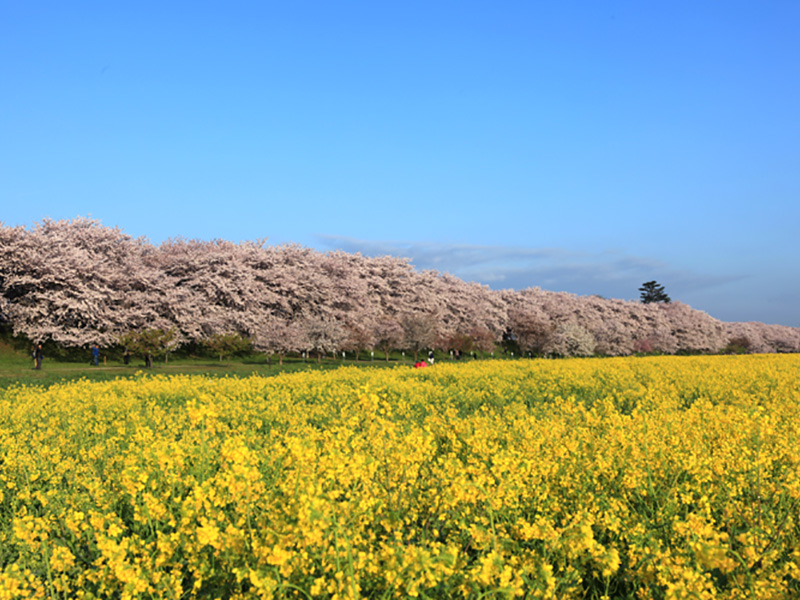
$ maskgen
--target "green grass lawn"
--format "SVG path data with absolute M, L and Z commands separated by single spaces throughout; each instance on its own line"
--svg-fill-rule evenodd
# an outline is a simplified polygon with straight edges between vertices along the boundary
M 265 354 L 256 354 L 222 360 L 213 356 L 196 356 L 170 355 L 166 362 L 163 358 L 154 360 L 152 368 L 147 369 L 142 358 L 132 358 L 128 366 L 117 358 L 107 358 L 101 353 L 100 365 L 96 367 L 91 364 L 91 355 L 89 349 L 66 352 L 59 358 L 46 354 L 41 370 L 35 370 L 33 360 L 25 349 L 25 344 L 6 334 L 0 336 L 0 391 L 15 385 L 38 385 L 48 387 L 54 384 L 81 378 L 93 381 L 109 380 L 121 377 L 131 377 L 140 372 L 148 372 L 166 374 L 193 374 L 215 376 L 248 376 L 254 373 L 267 376 L 287 372 L 338 368 L 344 364 L 382 368 L 414 364 L 413 354 L 397 352 L 390 353 L 388 362 L 382 352 L 362 352 L 357 362 L 352 352 L 348 352 L 345 359 L 328 357 L 318 363 L 316 355 L 304 359 L 295 356 L 285 357 L 282 366 L 274 355 L 269 363 Z M 450 361 L 446 353 L 436 352 L 436 361 Z M 419 359 L 424 360 L 428 354 L 420 352 Z M 483 352 L 481 358 L 489 358 L 494 356 Z
M 84 362 L 73 362 L 45 357 L 41 370 L 35 370 L 33 360 L 20 351 L 7 346 L 0 346 L 0 390 L 16 385 L 41 385 L 46 387 L 58 383 L 82 378 L 94 381 L 99 381 L 132 376 L 139 372 L 148 372 L 166 374 L 199 374 L 213 376 L 247 376 L 255 373 L 269 376 L 284 372 L 338 368 L 342 364 L 381 367 L 391 367 L 401 364 L 412 364 L 412 360 L 400 356 L 394 357 L 388 362 L 376 356 L 374 361 L 362 359 L 356 362 L 351 357 L 345 360 L 328 358 L 318 363 L 316 358 L 303 359 L 295 357 L 285 357 L 282 366 L 275 357 L 269 365 L 265 355 L 237 357 L 221 362 L 217 359 L 209 357 L 185 358 L 171 358 L 167 361 L 155 360 L 151 369 L 146 368 L 143 359 L 132 359 L 128 366 L 117 360 L 102 361 L 97 367 L 90 364 L 88 359 Z

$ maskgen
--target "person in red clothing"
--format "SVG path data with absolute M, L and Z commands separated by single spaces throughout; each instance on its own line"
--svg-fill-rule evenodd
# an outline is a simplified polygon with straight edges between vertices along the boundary
M 424 361 L 419 361 L 414 364 L 414 368 L 422 368 L 427 367 L 427 363 Z

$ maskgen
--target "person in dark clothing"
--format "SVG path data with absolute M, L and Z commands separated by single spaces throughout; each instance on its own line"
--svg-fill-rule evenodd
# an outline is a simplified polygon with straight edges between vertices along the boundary
M 99 348 L 97 344 L 94 344 L 92 350 L 92 357 L 93 365 L 95 366 L 99 366 L 99 355 L 100 353 Z
M 35 363 L 35 369 L 40 371 L 42 364 L 44 357 L 42 346 L 41 344 L 38 344 L 36 348 L 34 353 Z

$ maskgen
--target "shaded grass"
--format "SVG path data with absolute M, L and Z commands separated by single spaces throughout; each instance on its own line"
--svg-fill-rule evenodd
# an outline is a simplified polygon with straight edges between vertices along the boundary
M 257 374 L 263 376 L 277 375 L 281 373 L 311 370 L 330 370 L 346 365 L 370 366 L 378 368 L 393 367 L 399 364 L 411 364 L 411 361 L 392 360 L 358 361 L 327 358 L 318 363 L 316 359 L 285 358 L 281 366 L 275 358 L 269 365 L 265 356 L 252 356 L 232 359 L 228 362 L 220 362 L 207 357 L 171 359 L 167 362 L 154 362 L 153 368 L 146 368 L 142 360 L 133 360 L 128 366 L 119 361 L 109 361 L 96 367 L 87 363 L 77 363 L 45 358 L 42 369 L 37 371 L 33 367 L 33 360 L 6 347 L 0 350 L 0 390 L 19 385 L 36 385 L 46 387 L 56 384 L 81 379 L 92 381 L 107 381 L 119 378 L 130 378 L 141 372 L 172 375 L 191 374 L 218 377 L 236 376 L 241 377 Z
M 107 357 L 101 354 L 101 364 L 95 368 L 90 361 L 90 351 L 78 349 L 59 349 L 55 356 L 46 349 L 42 370 L 35 370 L 33 360 L 27 352 L 27 342 L 5 335 L 0 335 L 0 391 L 18 385 L 36 385 L 46 387 L 56 384 L 82 379 L 90 381 L 107 381 L 119 378 L 130 378 L 141 372 L 172 375 L 191 374 L 218 377 L 234 376 L 245 377 L 254 374 L 266 376 L 309 370 L 330 370 L 346 365 L 381 368 L 403 365 L 413 366 L 414 358 L 411 353 L 392 352 L 386 362 L 384 353 L 375 351 L 374 356 L 367 351 L 362 352 L 357 361 L 349 351 L 346 359 L 327 357 L 318 362 L 315 355 L 305 358 L 294 356 L 284 357 L 282 366 L 274 355 L 269 361 L 265 354 L 252 354 L 220 361 L 216 356 L 170 355 L 168 359 L 155 360 L 152 368 L 147 368 L 142 358 L 136 358 L 126 365 L 113 352 Z M 450 362 L 448 353 L 436 352 L 436 362 Z M 491 358 L 489 354 L 481 352 L 481 358 Z M 420 353 L 420 359 L 425 360 L 424 353 Z M 464 357 L 465 362 L 472 358 Z

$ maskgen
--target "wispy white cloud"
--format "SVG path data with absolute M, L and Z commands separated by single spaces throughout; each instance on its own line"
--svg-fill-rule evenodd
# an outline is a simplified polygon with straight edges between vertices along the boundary
M 566 291 L 582 295 L 597 294 L 608 297 L 633 299 L 638 297 L 638 288 L 642 282 L 654 279 L 665 285 L 668 292 L 682 297 L 744 279 L 742 276 L 717 276 L 675 267 L 657 259 L 632 255 L 618 249 L 595 253 L 576 252 L 560 248 L 532 248 L 490 245 L 452 244 L 433 242 L 369 241 L 337 236 L 321 235 L 317 237 L 323 247 L 372 256 L 389 255 L 409 258 L 417 269 L 431 269 L 450 273 L 468 281 L 476 281 L 497 289 L 522 289 L 535 286 L 554 291 Z

